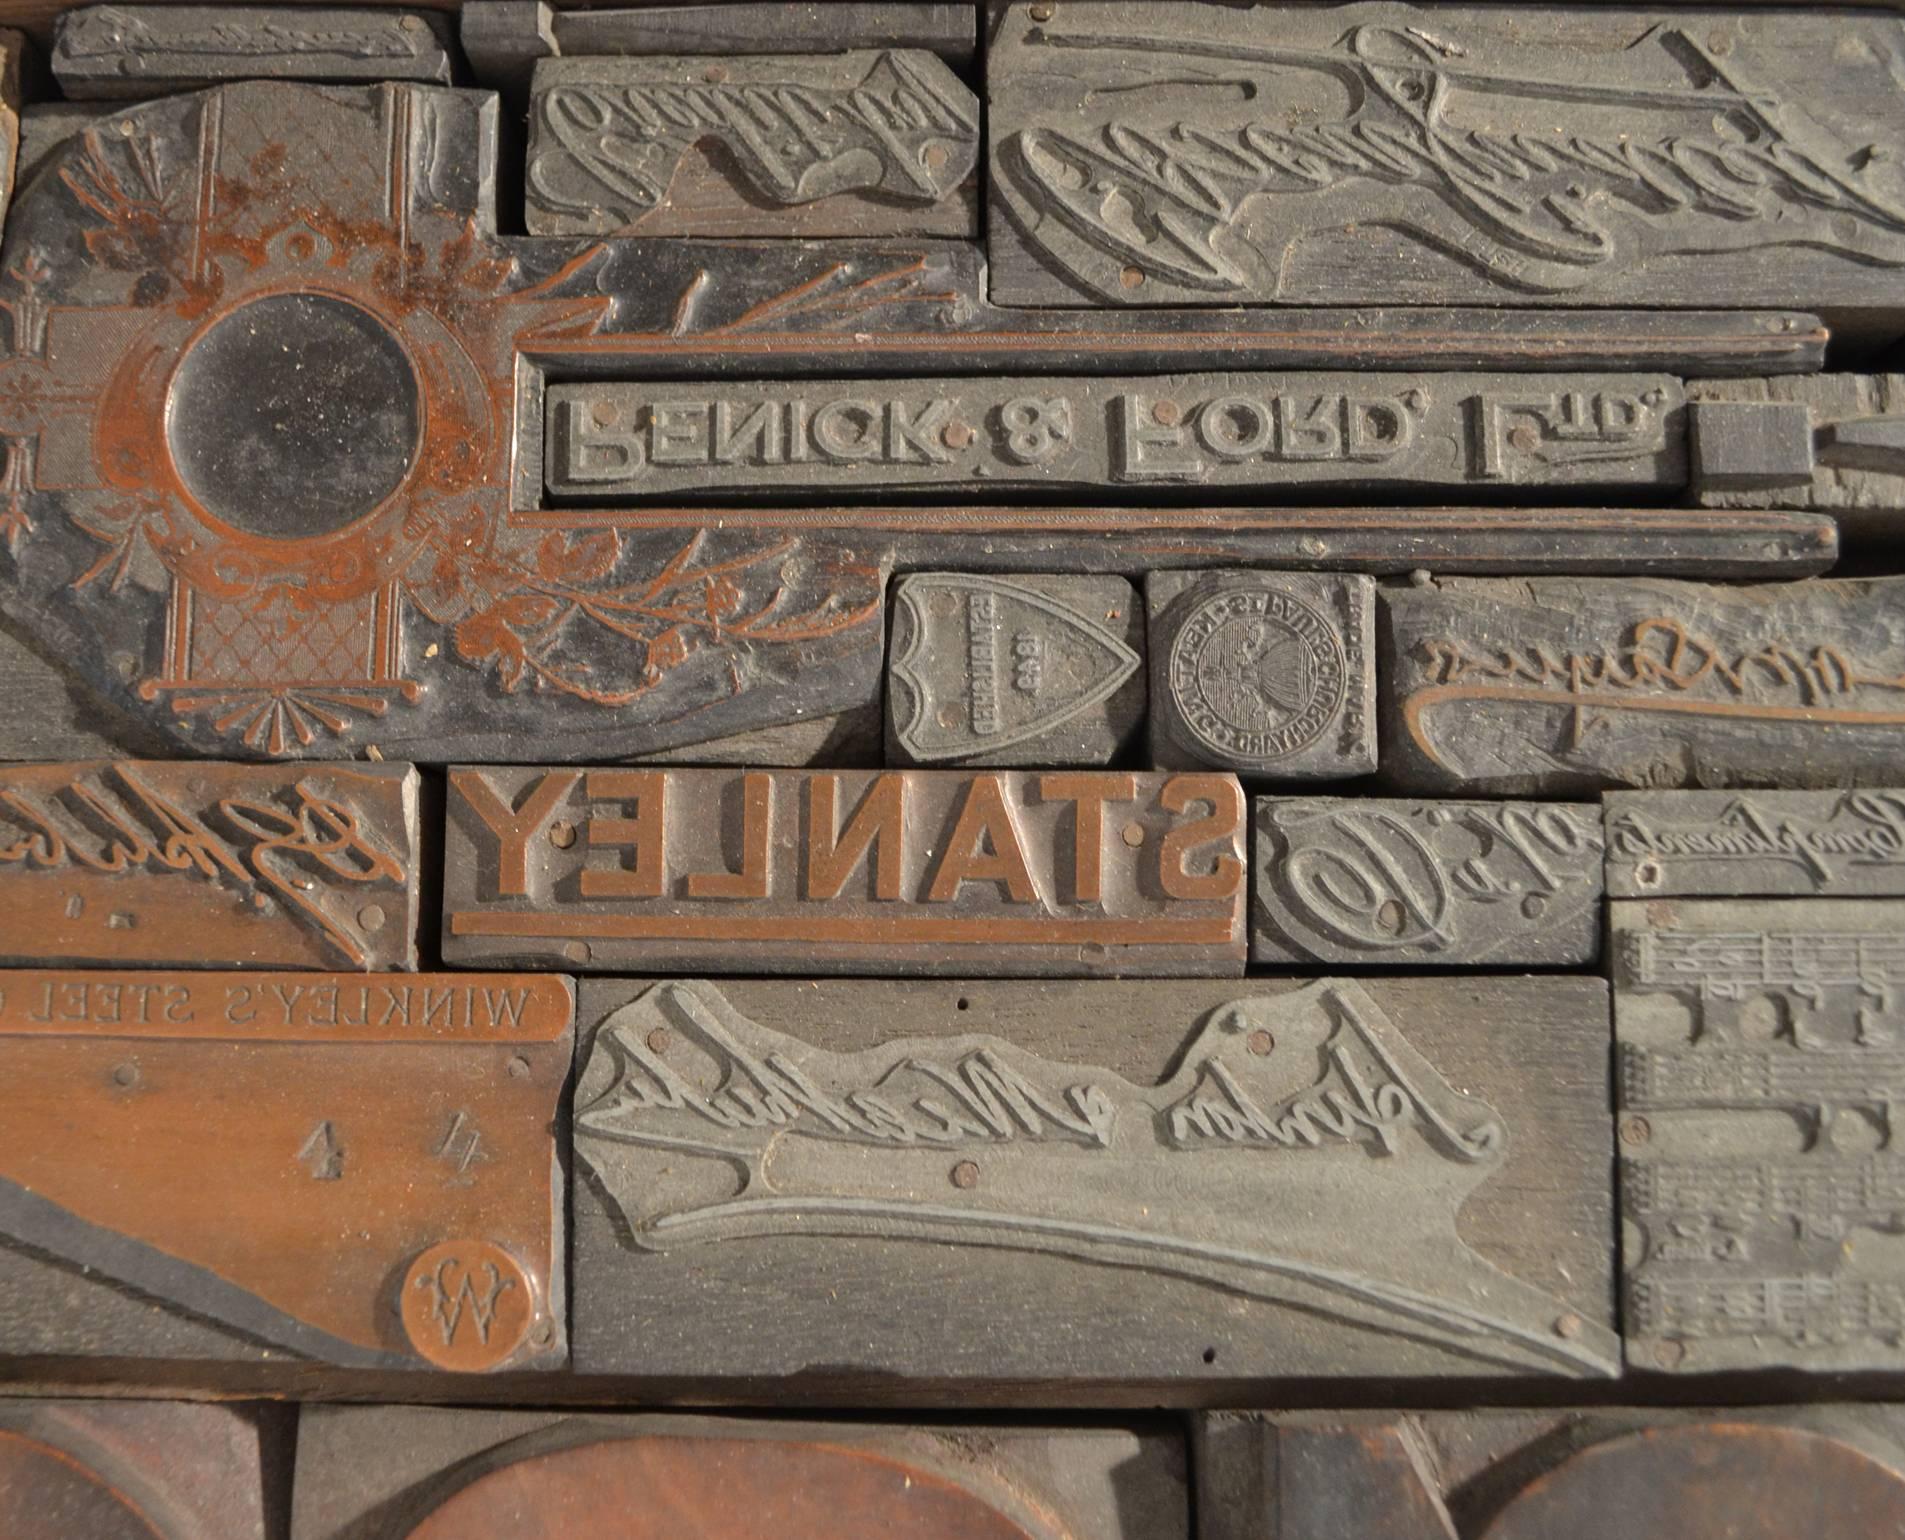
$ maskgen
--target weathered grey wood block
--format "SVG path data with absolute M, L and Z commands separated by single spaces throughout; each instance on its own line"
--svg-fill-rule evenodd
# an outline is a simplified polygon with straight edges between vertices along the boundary
M 1190 1540 L 1189 1472 L 1183 1432 L 1172 1425 L 906 1424 L 392 1406 L 306 1406 L 300 1414 L 291 1540 L 365 1540 L 397 1533 L 420 1540 L 475 1534 L 547 1540 L 586 1532 L 675 1537 L 753 1534 L 767 1514 L 780 1540 L 889 1536 L 922 1540 Z
M 1855 900 L 1734 902 L 1662 899 L 1614 903 L 1611 924 L 1619 1087 L 1626 1355 L 1630 1366 L 1688 1373 L 1781 1366 L 1818 1370 L 1905 1369 L 1905 1261 L 1895 1240 L 1905 1211 L 1905 1165 L 1891 1149 L 1893 1108 L 1905 1095 L 1905 903 Z
M 1211 765 L 1264 779 L 1340 779 L 1372 772 L 1377 763 L 1373 631 L 1374 583 L 1364 576 L 1229 571 L 1152 573 L 1146 584 L 1151 685 L 1149 726 L 1152 763 L 1162 766 Z
M 1024 766 L 1105 765 L 1119 755 L 1145 716 L 1145 615 L 1133 585 L 1118 577 L 1032 575 L 1007 579 L 980 574 L 918 573 L 899 580 L 890 601 L 893 616 L 886 691 L 888 759 L 892 763 Z
M 1905 92 L 1886 66 L 1900 44 L 1898 20 L 1818 9 L 1702 10 L 1697 19 L 1669 7 L 1144 4 L 1128 0 L 1072 0 L 1050 8 L 1017 0 L 994 19 L 987 56 L 993 211 L 989 224 L 995 301 L 1027 305 L 1443 302 L 1456 296 L 1508 304 L 1810 303 L 1830 308 L 1855 329 L 1895 337 L 1901 325 L 1897 277 L 1905 261 L 1905 179 L 1895 150 L 1905 138 Z
M 1119 488 L 1227 488 L 1291 494 L 1298 488 L 1672 488 L 1685 483 L 1684 395 L 1678 381 L 1658 375 L 1399 375 L 1365 374 L 1202 374 L 1128 378 L 1053 377 L 664 384 L 619 381 L 555 385 L 547 393 L 546 476 L 549 492 L 565 499 L 910 488 L 954 491 Z
M 534 235 L 803 237 L 978 234 L 979 100 L 942 60 L 924 50 L 861 50 L 822 57 L 760 52 L 724 59 L 680 55 L 546 60 L 535 65 L 525 179 L 527 228 Z M 755 49 L 774 46 L 765 35 Z
M 1603 865 L 1601 810 L 1592 804 L 1263 797 L 1253 803 L 1254 869 L 1250 954 L 1254 964 L 1326 963 L 1368 966 L 1572 965 L 1593 962 L 1599 953 Z
M 1383 689 L 1383 771 L 1390 784 L 1409 791 L 1553 795 L 1627 787 L 1885 785 L 1896 781 L 1905 745 L 1905 579 L 1825 580 L 1731 588 L 1650 579 L 1489 581 L 1458 578 L 1381 591 L 1378 626 Z
M 1605 800 L 1607 890 L 1616 899 L 1690 896 L 1905 897 L 1905 791 L 1874 789 L 1829 792 L 1715 791 L 1609 793 Z
M 1693 430 L 1693 477 L 1698 503 L 1713 508 L 1793 507 L 1831 511 L 1846 535 L 1859 540 L 1896 540 L 1905 530 L 1905 375 L 1832 372 L 1791 380 L 1779 378 L 1692 381 L 1687 386 Z
M 1700 1409 L 1598 1407 L 1567 1410 L 1207 1413 L 1192 1426 L 1199 1540 L 1605 1540 L 1616 1533 L 1624 1540 L 1784 1540 L 1793 1535 L 1891 1535 L 1905 1531 L 1905 1417 L 1896 1405 L 1818 1405 Z
M 62 12 L 55 23 L 51 68 L 64 93 L 72 99 L 141 98 L 244 79 L 332 82 L 410 81 L 448 85 L 453 75 L 446 20 L 434 12 L 357 7 L 110 4 L 84 6 Z
M 1247 807 L 1235 777 L 1211 773 L 495 768 L 451 771 L 445 845 L 443 954 L 459 966 L 515 957 L 532 966 L 706 972 L 778 971 L 952 975 L 1225 975 L 1243 971 Z
M 25 186 L 59 148 L 107 115 L 123 108 L 125 104 L 108 101 L 41 101 L 28 104 L 20 113 L 16 186 Z
M 827 1391 L 970 1386 L 1180 1402 L 1282 1377 L 1607 1375 L 1613 1372 L 1606 985 L 1589 978 L 1080 984 L 611 980 L 583 984 L 588 1036 L 575 1089 L 574 1363 L 579 1373 L 681 1376 L 703 1386 L 791 1377 Z

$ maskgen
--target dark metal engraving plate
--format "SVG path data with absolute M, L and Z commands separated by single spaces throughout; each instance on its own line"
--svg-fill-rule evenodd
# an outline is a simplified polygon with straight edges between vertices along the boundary
M 1618 898 L 1709 896 L 1905 897 L 1905 791 L 1876 789 L 1835 792 L 1681 792 L 1611 793 L 1605 798 L 1608 893 Z
M 1253 572 L 1153 573 L 1146 583 L 1151 677 L 1150 739 L 1154 764 L 1211 765 L 1266 779 L 1346 778 L 1376 769 L 1373 627 L 1374 585 L 1368 577 Z
M 1404 790 L 1555 794 L 1625 787 L 1889 784 L 1905 751 L 1905 579 L 1822 581 L 1732 589 L 1652 580 L 1487 582 L 1456 579 L 1381 591 L 1378 602 L 1384 713 L 1384 777 Z
M 1905 263 L 1905 177 L 1884 149 L 1905 134 L 1905 94 L 1883 64 L 1899 47 L 1899 22 L 1809 9 L 1703 11 L 1697 21 L 1670 9 L 1153 4 L 1069 0 L 1048 14 L 1019 0 L 995 21 L 987 57 L 994 215 L 990 222 L 995 301 L 1012 304 L 1434 302 L 1485 295 L 1497 304 L 1787 302 L 1795 293 L 1897 332 L 1896 274 Z
M 1568 965 L 1594 962 L 1599 953 L 1603 865 L 1601 809 L 1593 804 L 1384 800 L 1376 798 L 1257 798 L 1253 807 L 1254 861 L 1251 961 L 1270 964 L 1323 962 L 1356 965 Z
M 403 969 L 416 967 L 419 871 L 417 774 L 396 764 L 304 768 L 181 762 L 105 761 L 0 768 L 0 963 Z
M 1257 492 L 1319 487 L 1670 488 L 1685 480 L 1684 401 L 1678 381 L 1651 375 L 1577 375 L 1555 380 L 1502 375 L 1201 374 L 1124 379 L 1018 378 L 772 382 L 689 387 L 613 382 L 553 386 L 548 393 L 547 486 L 557 499 L 803 491 L 1112 489 L 1227 488 Z
M 1896 1369 L 1905 1363 L 1905 1273 L 1894 1241 L 1905 1209 L 1905 1165 L 1891 1149 L 1893 1107 L 1904 1095 L 1905 904 L 1849 900 L 1735 902 L 1664 900 L 1613 904 L 1612 939 L 1619 1060 L 1627 1357 L 1632 1366 L 1686 1372 L 1781 1365 L 1813 1369 Z
M 801 237 L 977 234 L 975 172 L 979 151 L 979 103 L 969 88 L 930 52 L 859 50 L 818 58 L 756 52 L 721 60 L 690 56 L 548 60 L 535 66 L 526 172 L 528 228 L 533 235 L 595 234 Z
M 51 67 L 64 93 L 73 99 L 147 97 L 246 78 L 349 82 L 392 80 L 448 84 L 453 76 L 446 21 L 430 12 L 358 7 L 107 4 L 65 10 L 55 22 Z
M 1606 1187 L 1605 986 L 1586 979 L 1361 985 L 1352 982 L 1051 984 L 612 981 L 586 985 L 587 1042 L 573 1112 L 579 1191 L 575 1258 L 576 1362 L 580 1372 L 772 1377 L 823 1367 L 844 1380 L 1123 1381 L 1129 1389 L 1287 1375 L 1612 1374 L 1618 1344 L 1609 1326 L 1610 1215 Z M 684 1318 L 676 1291 L 692 1287 L 697 1311 Z
M 315 1363 L 361 1368 L 433 1367 L 454 1372 L 557 1366 L 565 1361 L 562 1184 L 553 1129 L 571 1058 L 572 986 L 551 976 L 26 971 L 0 978 L 0 1288 L 10 1306 L 0 1322 L 0 1355 Z
M 1045 765 L 1103 765 L 1116 757 L 1145 717 L 1144 613 L 1133 585 L 1121 578 L 1032 576 L 1006 579 L 974 574 L 926 573 L 905 577 L 895 586 L 887 695 L 888 760 L 898 764 Z
M 1007 975 L 1231 974 L 1243 971 L 1246 807 L 1240 786 L 1230 775 L 1110 772 L 780 771 L 483 768 L 451 771 L 446 848 L 444 957 L 461 965 L 501 960 L 578 968 L 958 974 L 982 969 Z

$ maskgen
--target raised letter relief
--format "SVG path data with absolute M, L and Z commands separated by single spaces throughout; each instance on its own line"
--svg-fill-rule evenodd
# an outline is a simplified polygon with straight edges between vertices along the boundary
M 1329 979 L 1277 997 L 1240 995 L 1207 1011 L 1164 1082 L 1143 1086 L 1104 1069 L 1053 1060 L 980 1034 L 892 1039 L 864 1052 L 833 1052 L 749 1020 L 711 983 L 658 982 L 602 1020 L 576 1092 L 575 1147 L 636 1253 L 724 1253 L 696 1263 L 703 1271 L 758 1265 L 744 1254 L 776 1238 L 824 1239 L 876 1267 L 905 1268 L 909 1242 L 957 1259 L 1012 1253 L 1144 1275 L 1323 1317 L 1357 1332 L 1410 1338 L 1474 1372 L 1611 1373 L 1615 1338 L 1575 1317 L 1558 1333 L 1556 1301 L 1486 1261 L 1456 1236 L 1456 1213 L 1504 1162 L 1511 1135 L 1497 1111 L 1453 1090 L 1359 984 Z M 641 1288 L 641 1270 L 599 1254 L 584 1263 L 579 1289 Z
M 1881 306 L 1905 257 L 1905 183 L 1883 147 L 1898 140 L 1905 102 L 1883 63 L 1897 46 L 1892 22 L 1790 11 L 1707 12 L 1696 26 L 1666 11 L 1510 12 L 1483 6 L 1176 6 L 1070 0 L 1051 15 L 1019 2 L 999 20 L 987 61 L 997 211 L 991 225 L 996 299 L 1006 304 L 1420 302 L 1486 293 L 1499 302 L 1755 303 L 1800 291 Z
M 1905 1272 L 1896 1243 L 1905 1222 L 1905 1161 L 1893 1152 L 1894 1108 L 1904 1095 L 1905 904 L 1862 901 L 1737 903 L 1663 900 L 1612 906 L 1619 1083 L 1628 1359 L 1636 1367 L 1694 1372 L 1784 1366 L 1823 1370 L 1905 1368 Z
M 1905 790 L 1857 790 L 1837 792 L 1748 792 L 1612 793 L 1606 799 L 1607 879 L 1609 895 L 1620 899 L 1684 895 L 1862 897 L 1905 896 Z

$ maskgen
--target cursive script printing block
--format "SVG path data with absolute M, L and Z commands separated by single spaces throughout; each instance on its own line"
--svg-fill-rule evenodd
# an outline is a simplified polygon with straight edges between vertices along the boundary
M 995 14 L 987 54 L 993 299 L 1008 305 L 1334 304 L 1473 302 L 1518 305 L 1816 304 L 1872 336 L 1899 333 L 1898 276 L 1905 263 L 1905 177 L 1893 152 L 1905 130 L 1905 93 L 1885 65 L 1897 45 L 1893 20 L 1804 7 L 1716 9 L 1447 5 L 1147 4 L 1137 0 L 1070 0 L 1052 9 L 1018 0 Z
M 1847 791 L 1787 792 L 1762 791 L 1609 793 L 1605 799 L 1608 893 L 1617 899 L 1688 896 L 1905 897 L 1905 790 L 1860 789 Z
M 202 762 L 99 761 L 0 767 L 0 960 L 8 963 L 387 969 L 415 967 L 418 912 L 418 777 L 410 767 L 391 763 L 300 767 Z
M 1449 980 L 974 982 L 604 980 L 582 984 L 585 1029 L 572 1121 L 578 1180 L 574 1266 L 576 1368 L 583 1373 L 685 1376 L 705 1385 L 824 1372 L 829 1387 L 1132 1383 L 1172 1400 L 1215 1385 L 1280 1376 L 1494 1375 L 1603 1377 L 1615 1372 L 1605 984 L 1593 978 Z
M 1239 974 L 1243 970 L 1246 806 L 1237 780 L 1216 773 L 692 770 L 480 768 L 451 771 L 446 846 L 444 957 L 457 964 L 488 964 L 507 956 L 531 965 L 728 972 L 771 971 L 1039 975 Z
M 1384 778 L 1409 792 L 1481 791 L 1511 795 L 1553 795 L 1629 787 L 1886 785 L 1896 780 L 1905 744 L 1905 579 L 1833 580 L 1727 587 L 1648 579 L 1490 581 L 1457 578 L 1380 591 L 1378 599 Z
M 1253 809 L 1254 861 L 1251 961 L 1272 964 L 1321 962 L 1351 965 L 1567 965 L 1593 962 L 1599 953 L 1603 867 L 1601 808 L 1593 804 L 1278 797 L 1256 799 Z
M 573 1011 L 570 981 L 546 975 L 18 971 L 0 974 L 0 1298 L 0 1356 L 210 1360 L 251 1366 L 277 1389 L 314 1363 L 353 1369 L 434 1368 L 458 1373 L 561 1365 L 566 1360 L 562 1172 L 553 1131 L 570 1066 Z

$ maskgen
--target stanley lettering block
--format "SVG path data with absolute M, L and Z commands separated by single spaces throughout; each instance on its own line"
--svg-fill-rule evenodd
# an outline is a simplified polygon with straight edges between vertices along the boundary
M 0 1356 L 94 1356 L 475 1371 L 558 1366 L 566 1359 L 561 1168 L 553 1130 L 571 1060 L 572 991 L 567 979 L 549 977 L 33 971 L 0 974 L 0 1298 Z
M 1607 1376 L 1615 1373 L 1606 985 L 1586 978 L 1445 980 L 958 982 L 842 980 L 600 980 L 581 984 L 586 1031 L 574 1099 L 576 1371 L 721 1380 L 790 1377 L 831 1389 L 1088 1385 L 1156 1404 L 1279 1376 Z
M 1230 775 L 1105 772 L 1013 773 L 481 768 L 451 771 L 446 844 L 444 951 L 447 961 L 472 966 L 512 957 L 528 965 L 733 972 L 769 971 L 1037 975 L 1239 974 L 1244 956 L 1246 803 Z
M 393 764 L 281 766 L 199 762 L 105 762 L 0 766 L 0 962 L 282 968 L 415 968 L 418 909 L 418 777 L 411 767 Z

